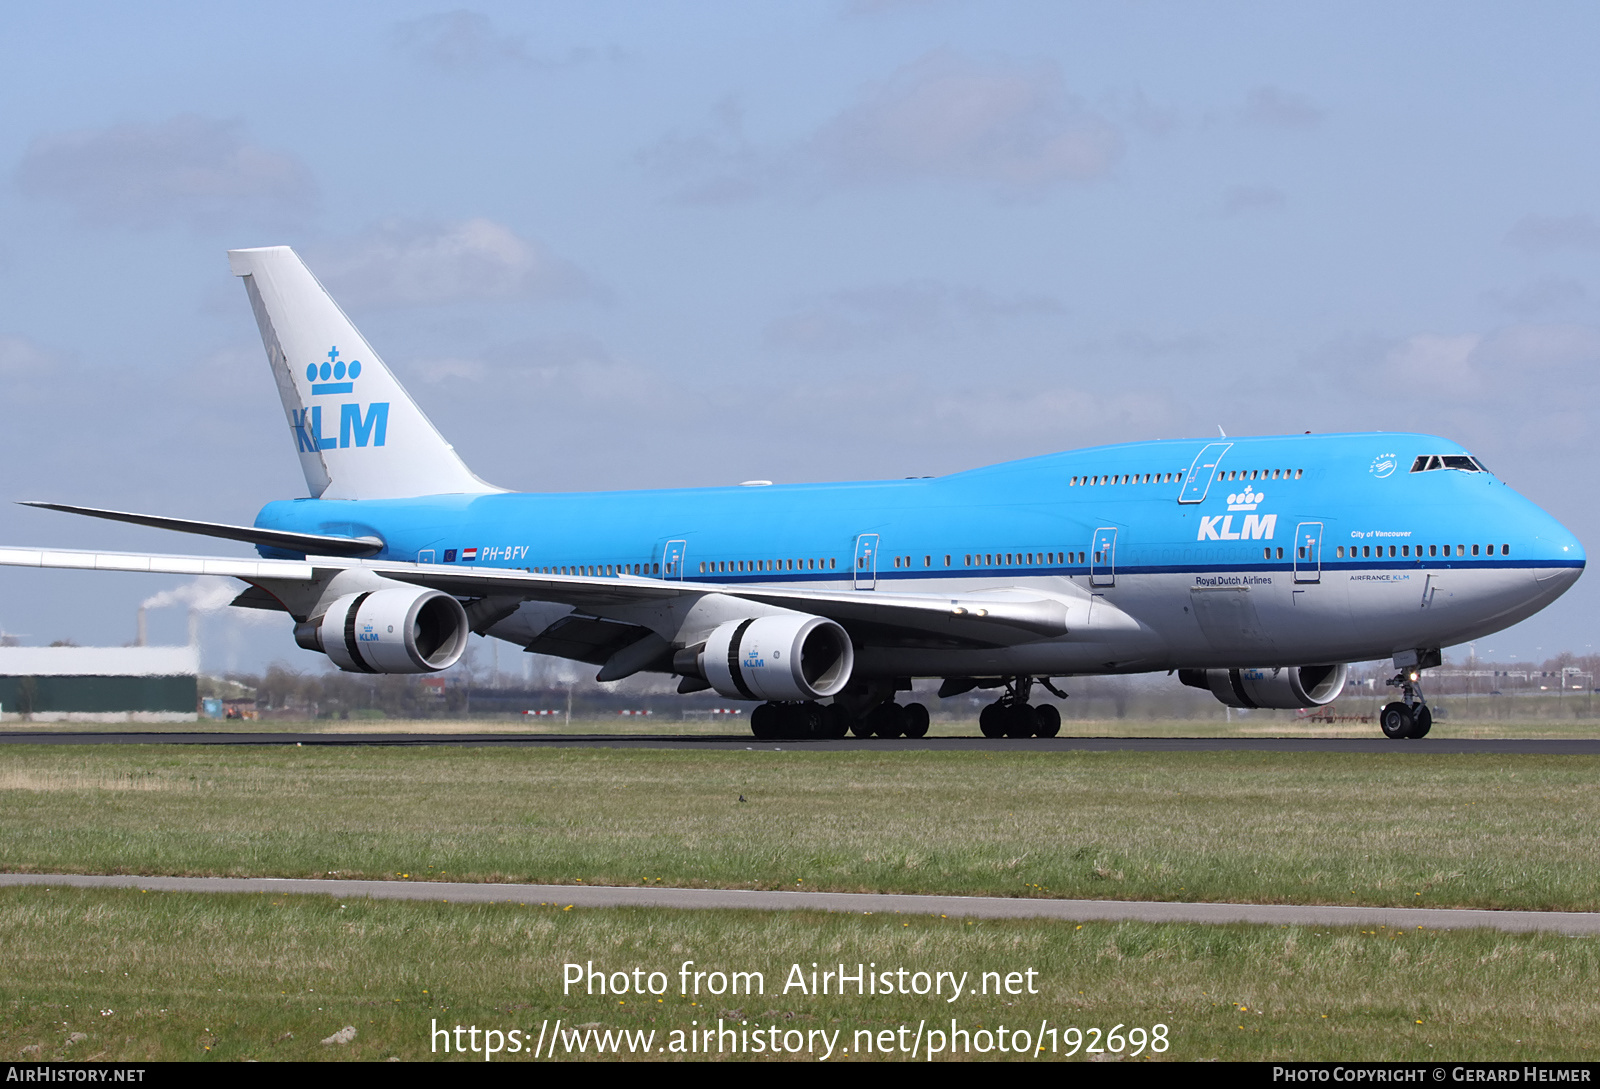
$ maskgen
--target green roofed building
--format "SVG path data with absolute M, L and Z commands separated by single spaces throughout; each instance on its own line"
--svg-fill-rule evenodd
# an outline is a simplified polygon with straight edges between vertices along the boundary
M 198 648 L 191 646 L 136 646 L 128 647 L 0 647 L 0 722 L 98 721 L 115 722 L 195 721 L 197 717 Z

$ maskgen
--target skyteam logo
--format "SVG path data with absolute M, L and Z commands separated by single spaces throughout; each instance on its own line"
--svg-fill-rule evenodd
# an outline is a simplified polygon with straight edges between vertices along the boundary
M 383 447 L 386 443 L 389 402 L 374 402 L 364 407 L 358 403 L 339 404 L 339 435 L 323 435 L 323 405 L 315 404 L 308 408 L 291 410 L 292 423 L 298 452 L 313 452 L 341 448 L 374 446 Z M 324 362 L 307 364 L 305 372 L 313 397 L 354 393 L 354 382 L 361 376 L 362 366 L 359 360 L 343 361 L 336 346 L 331 346 Z
M 1397 455 L 1391 452 L 1381 454 L 1375 457 L 1369 467 L 1369 472 L 1379 478 L 1385 478 L 1391 476 L 1396 470 L 1399 464 Z
M 1246 513 L 1240 528 L 1236 532 L 1232 526 L 1232 514 L 1201 517 L 1197 540 L 1272 540 L 1275 530 L 1277 514 L 1259 515 L 1255 513 Z M 1227 510 L 1231 512 L 1253 512 L 1264 500 L 1264 493 L 1255 493 L 1251 484 L 1242 492 L 1227 495 Z

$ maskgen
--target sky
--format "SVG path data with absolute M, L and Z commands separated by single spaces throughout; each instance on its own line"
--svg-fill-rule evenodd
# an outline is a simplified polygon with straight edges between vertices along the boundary
M 933 475 L 1063 449 L 1150 438 L 1376 430 L 1432 432 L 1458 441 L 1595 547 L 1596 394 L 1600 350 L 1600 88 L 1590 55 L 1600 24 L 1594 5 L 1041 3 L 867 0 L 757 4 L 518 3 L 453 10 L 412 3 L 11 5 L 0 18 L 0 534 L 3 543 L 229 554 L 235 546 L 17 507 L 10 500 L 40 499 L 247 523 L 265 502 L 306 493 L 249 307 L 226 263 L 228 247 L 294 245 L 477 474 L 510 489 L 566 491 Z M 319 668 L 279 616 L 224 609 L 225 586 L 146 576 L 0 570 L 0 628 L 30 642 L 126 643 L 139 602 L 153 598 L 152 639 L 183 641 L 185 603 L 202 607 L 205 669 Z M 1545 612 L 1476 646 L 1498 660 L 1593 652 L 1599 591 L 1591 576 Z

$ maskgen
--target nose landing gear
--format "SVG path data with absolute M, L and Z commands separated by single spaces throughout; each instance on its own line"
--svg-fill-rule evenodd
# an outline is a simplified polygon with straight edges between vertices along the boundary
M 1386 681 L 1387 686 L 1401 688 L 1401 699 L 1387 704 L 1381 712 L 1380 725 L 1385 736 L 1391 739 L 1419 739 L 1427 735 L 1432 726 L 1432 713 L 1427 705 L 1420 685 L 1421 667 L 1408 667 Z
M 1051 704 L 1030 705 L 1028 700 L 1035 677 L 1021 676 L 1006 680 L 1006 694 L 982 709 L 979 719 L 980 730 L 986 738 L 1054 737 L 1059 733 L 1061 722 L 1059 710 Z M 1057 689 L 1047 678 L 1040 678 L 1038 682 L 1060 698 L 1066 698 L 1066 694 Z

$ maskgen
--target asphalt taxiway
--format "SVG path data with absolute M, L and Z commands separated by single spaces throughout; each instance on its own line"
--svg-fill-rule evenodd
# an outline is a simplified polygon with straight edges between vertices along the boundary
M 1394 741 L 1383 738 L 1306 738 L 1284 737 L 1238 738 L 1153 738 L 1083 737 L 1039 739 L 990 739 L 979 736 L 912 739 L 859 739 L 788 741 L 758 740 L 748 735 L 436 733 L 303 733 L 271 732 L 85 731 L 0 728 L 0 744 L 87 745 L 130 744 L 336 747 L 386 746 L 391 747 L 500 747 L 773 750 L 829 752 L 837 751 L 1128 752 L 1323 752 L 1398 755 L 1600 755 L 1600 739 L 1458 739 L 1434 738 Z
M 1368 907 L 1358 906 L 1126 901 L 642 887 L 318 879 L 173 877 L 122 875 L 0 874 L 0 887 L 23 885 L 86 888 L 134 888 L 150 891 L 251 894 L 294 894 L 473 903 L 489 902 L 590 907 L 749 910 L 812 910 L 858 914 L 909 914 L 981 918 L 1041 918 L 1068 921 L 1138 921 L 1154 923 L 1254 924 L 1328 926 L 1377 926 L 1408 929 L 1486 928 L 1509 932 L 1548 931 L 1574 935 L 1600 934 L 1600 913 Z

